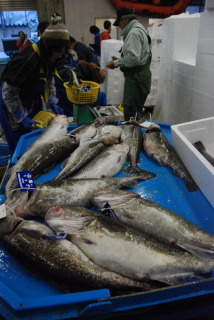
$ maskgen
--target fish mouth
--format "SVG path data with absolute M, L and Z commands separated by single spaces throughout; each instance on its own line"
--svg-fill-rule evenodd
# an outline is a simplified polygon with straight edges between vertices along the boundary
M 161 132 L 161 127 L 160 129 L 159 125 L 155 124 L 150 126 L 146 129 L 145 128 L 145 133 L 157 132 Z
M 14 225 L 12 230 L 10 234 L 12 235 L 14 232 L 15 234 L 15 232 L 23 222 L 25 220 L 21 218 L 18 218 L 16 223 Z

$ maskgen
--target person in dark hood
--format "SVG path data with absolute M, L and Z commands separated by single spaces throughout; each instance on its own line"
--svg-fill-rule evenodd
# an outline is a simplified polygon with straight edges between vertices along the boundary
M 37 29 L 38 33 L 38 37 L 41 37 L 44 32 L 49 25 L 49 22 L 45 21 L 41 21 L 39 24 Z
M 124 44 L 121 50 L 121 57 L 107 62 L 106 67 L 112 69 L 119 67 L 123 73 L 125 78 L 123 102 L 124 112 L 124 117 L 127 122 L 131 117 L 139 121 L 143 116 L 143 108 L 151 87 L 151 74 L 150 67 L 151 59 L 150 40 L 151 40 L 142 24 L 137 21 L 133 8 L 127 7 L 122 7 L 117 10 L 117 18 L 113 25 L 121 27 L 121 35 L 123 38 Z
M 94 34 L 94 43 L 89 45 L 93 48 L 93 49 L 95 53 L 99 58 L 100 56 L 100 30 L 97 26 L 93 25 L 92 25 L 89 30 L 91 34 Z
M 57 104 L 56 92 L 54 84 L 54 74 L 58 75 L 56 67 L 59 60 L 62 59 L 70 45 L 69 34 L 68 30 L 59 17 L 53 15 L 51 22 L 42 35 L 41 40 L 36 43 L 26 48 L 16 56 L 12 60 L 8 62 L 2 75 L 3 84 L 0 93 L 0 122 L 5 134 L 9 146 L 12 152 L 13 152 L 21 135 L 31 131 L 35 123 L 32 119 L 38 112 L 42 110 L 42 99 L 52 109 L 55 114 L 63 114 L 63 111 Z

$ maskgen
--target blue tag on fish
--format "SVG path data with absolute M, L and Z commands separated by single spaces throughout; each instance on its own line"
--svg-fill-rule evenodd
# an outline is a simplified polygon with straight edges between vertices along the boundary
M 57 234 L 44 234 L 45 237 L 47 237 L 60 240 L 62 239 L 66 239 L 68 235 L 67 233 L 62 233 L 64 232 Z
M 36 189 L 36 186 L 33 179 L 31 171 L 25 171 L 21 172 L 16 172 L 16 174 L 18 182 L 19 187 L 21 192 L 30 191 L 28 190 Z
M 116 215 L 112 209 L 110 209 L 110 207 L 109 203 L 106 203 L 104 207 L 105 208 L 107 209 L 105 210 L 103 210 L 102 213 L 103 214 L 113 219 L 118 220 L 117 216 Z

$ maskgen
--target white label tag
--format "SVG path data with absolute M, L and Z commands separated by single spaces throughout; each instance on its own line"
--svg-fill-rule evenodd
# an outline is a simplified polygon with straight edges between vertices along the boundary
M 0 219 L 7 217 L 6 216 L 6 209 L 5 204 L 1 204 L 3 205 L 0 205 Z

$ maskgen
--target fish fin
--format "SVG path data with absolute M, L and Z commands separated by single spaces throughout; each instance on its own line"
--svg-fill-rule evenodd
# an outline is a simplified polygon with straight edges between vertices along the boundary
M 50 172 L 55 168 L 56 164 L 54 162 L 52 165 L 48 167 L 43 170 L 43 173 L 46 174 Z
M 147 173 L 151 174 L 151 173 L 142 169 L 141 170 L 138 166 L 134 167 L 130 166 L 124 171 L 124 173 L 131 174 L 141 175 L 144 174 L 146 175 Z M 155 174 L 154 177 L 156 176 Z
M 129 188 L 127 189 L 131 188 L 129 189 L 135 189 L 137 186 L 137 181 L 130 181 L 125 184 L 127 185 L 122 187 L 125 188 Z
M 170 285 L 177 285 L 182 284 L 195 277 L 195 275 L 193 272 L 190 272 L 186 273 L 177 273 L 169 275 L 165 274 L 156 274 L 150 278 L 153 280 L 155 280 L 166 283 Z
M 64 160 L 62 164 L 61 169 L 64 169 L 67 164 L 69 160 L 69 158 L 68 158 Z
M 196 192 L 199 188 L 192 178 L 188 178 L 186 179 L 185 180 L 186 186 L 189 192 Z
M 199 152 L 203 152 L 206 151 L 205 147 L 201 141 L 198 141 L 193 144 L 193 145 Z
M 8 182 L 14 170 L 14 166 L 13 166 L 7 171 L 6 176 L 6 181 Z
M 214 245 L 212 250 L 209 245 L 205 244 L 202 244 L 198 242 L 194 241 L 190 241 L 184 245 L 178 243 L 178 247 L 179 246 L 191 253 L 193 255 L 202 259 L 213 259 L 214 257 Z

